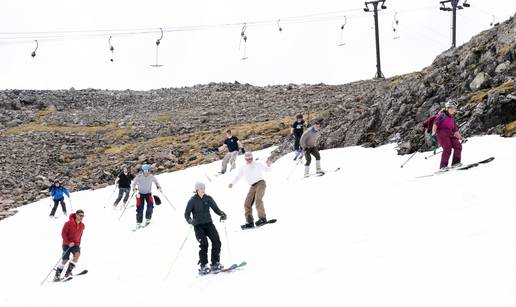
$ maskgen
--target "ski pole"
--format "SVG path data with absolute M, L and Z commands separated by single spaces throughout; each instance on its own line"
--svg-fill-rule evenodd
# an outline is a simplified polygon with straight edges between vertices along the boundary
M 417 155 L 417 153 L 419 149 L 417 150 L 401 165 L 401 168 L 403 168 L 403 166 L 409 162 L 409 160 L 415 156 L 416 153 Z
M 175 207 L 170 201 L 167 197 L 163 192 L 161 189 L 159 190 L 162 195 L 163 195 L 166 200 L 174 210 L 175 211 L 177 211 Z
M 174 259 L 163 281 L 166 281 L 176 262 L 180 254 L 180 253 L 184 246 L 186 242 L 193 227 L 194 226 L 190 225 L 189 229 Z
M 212 182 L 211 178 L 209 177 L 207 173 L 205 173 L 205 175 L 210 182 Z
M 294 166 L 289 173 L 289 174 L 286 179 L 289 180 L 292 175 L 294 171 L 297 167 L 298 165 L 302 164 L 303 156 L 301 156 L 297 161 Z
M 130 201 L 136 193 L 136 191 L 134 191 L 131 195 L 127 202 L 125 203 L 123 211 L 122 211 L 120 216 L 118 220 L 119 222 L 120 220 L 127 208 L 129 203 L 130 203 Z
M 112 197 L 116 190 L 116 186 L 115 188 L 112 192 L 107 200 L 104 205 L 104 207 L 105 209 L 109 201 Z
M 43 280 L 40 285 L 41 286 L 48 278 L 52 272 L 53 271 L 54 271 L 56 266 L 58 265 L 61 260 L 62 262 L 62 258 L 71 248 L 71 246 L 69 246 L 62 254 L 57 262 L 52 268 L 50 271 Z
M 232 259 L 232 255 L 230 247 L 228 234 L 226 225 L 224 220 L 221 221 L 224 226 L 224 228 L 226 239 L 226 243 L 228 251 L 229 258 Z

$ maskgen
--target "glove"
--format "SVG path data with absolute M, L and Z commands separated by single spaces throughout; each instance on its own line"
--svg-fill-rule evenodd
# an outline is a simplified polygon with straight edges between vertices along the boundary
M 240 153 L 245 154 L 245 150 L 242 146 L 241 151 L 242 152 Z
M 223 211 L 222 214 L 220 217 L 220 222 L 221 222 L 227 219 L 227 217 L 225 213 Z
M 133 193 L 135 193 L 139 190 L 137 188 L 133 188 Z
M 191 224 L 192 226 L 193 222 L 193 220 L 194 219 L 190 218 L 187 220 L 188 224 Z
M 162 189 L 161 186 L 159 186 L 157 187 L 158 191 L 160 191 L 161 193 Z

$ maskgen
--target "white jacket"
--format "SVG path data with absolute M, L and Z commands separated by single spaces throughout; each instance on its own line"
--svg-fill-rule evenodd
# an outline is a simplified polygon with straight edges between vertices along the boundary
M 243 176 L 247 182 L 247 183 L 251 185 L 259 181 L 264 179 L 263 171 L 268 172 L 272 169 L 271 168 L 260 162 L 253 161 L 252 163 L 247 163 L 242 166 L 239 170 L 236 176 L 232 182 L 234 184 L 239 181 Z

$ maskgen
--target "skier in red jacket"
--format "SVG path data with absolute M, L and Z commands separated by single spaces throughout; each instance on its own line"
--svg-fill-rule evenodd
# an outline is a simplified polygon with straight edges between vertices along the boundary
M 73 255 L 73 260 L 69 262 L 69 264 L 65 274 L 65 278 L 66 278 L 72 275 L 72 271 L 74 268 L 79 258 L 80 254 L 80 244 L 82 236 L 85 226 L 82 222 L 84 215 L 84 211 L 79 209 L 76 213 L 72 213 L 69 217 L 69 221 L 64 224 L 61 235 L 63 239 L 62 246 L 63 254 L 62 258 L 62 262 L 57 266 L 54 281 L 58 281 L 61 280 L 60 276 L 65 266 L 68 261 L 71 253 Z

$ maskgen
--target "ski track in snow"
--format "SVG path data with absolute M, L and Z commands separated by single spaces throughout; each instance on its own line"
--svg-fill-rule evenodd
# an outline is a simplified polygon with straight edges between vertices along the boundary
M 90 306 L 94 304 L 121 306 L 197 306 L 208 303 L 229 306 L 261 306 L 264 302 L 274 300 L 275 304 L 333 306 L 440 306 L 516 306 L 516 227 L 515 218 L 516 138 L 486 136 L 472 138 L 463 147 L 463 163 L 474 162 L 492 156 L 497 157 L 493 162 L 464 171 L 426 178 L 414 179 L 437 169 L 440 156 L 425 160 L 426 153 L 419 153 L 403 168 L 399 167 L 409 156 L 396 156 L 395 145 L 372 148 L 351 147 L 321 151 L 322 166 L 326 171 L 341 167 L 339 172 L 328 172 L 325 176 L 302 179 L 304 166 L 293 163 L 293 152 L 273 164 L 273 170 L 266 174 L 267 188 L 264 200 L 268 218 L 277 218 L 279 222 L 249 231 L 238 231 L 243 221 L 243 202 L 249 186 L 243 179 L 230 190 L 227 186 L 235 171 L 207 180 L 205 174 L 215 174 L 221 161 L 157 176 L 167 196 L 178 210 L 173 211 L 164 198 L 161 206 L 155 208 L 152 222 L 147 228 L 134 232 L 135 208 L 129 208 L 119 222 L 120 211 L 111 209 L 111 201 L 103 208 L 114 187 L 72 193 L 73 209 L 85 209 L 85 229 L 81 246 L 82 252 L 76 271 L 88 269 L 89 273 L 65 283 L 39 283 L 57 261 L 60 254 L 62 224 L 67 220 L 58 208 L 59 219 L 49 219 L 50 202 L 48 198 L 20 208 L 19 213 L 0 222 L 0 306 Z M 212 211 L 212 216 L 222 241 L 221 260 L 226 266 L 246 260 L 248 265 L 234 272 L 197 278 L 198 244 L 192 231 L 168 279 L 163 280 L 189 229 L 182 213 L 197 181 L 205 181 L 208 193 L 229 216 L 224 226 Z M 272 149 L 254 153 L 263 162 Z M 294 166 L 296 169 L 289 181 L 285 179 Z M 237 161 L 238 166 L 244 164 L 242 154 Z

